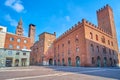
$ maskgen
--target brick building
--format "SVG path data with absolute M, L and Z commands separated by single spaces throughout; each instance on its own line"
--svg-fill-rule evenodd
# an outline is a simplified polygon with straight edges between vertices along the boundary
M 40 34 L 39 37 L 39 41 L 34 42 L 36 43 L 31 47 L 32 52 L 31 50 L 31 59 L 30 57 L 31 61 L 30 60 L 31 64 L 44 65 L 48 65 L 49 63 L 49 58 L 51 60 L 50 63 L 53 64 L 53 56 L 54 58 L 53 51 L 53 45 L 52 45 L 54 40 L 56 39 L 56 33 L 52 34 L 47 32 L 44 32 Z
M 52 47 L 48 48 L 46 48 L 49 45 L 47 44 L 43 44 L 48 42 L 46 41 L 50 39 L 46 37 L 42 38 L 44 39 L 40 38 L 44 35 L 40 35 L 38 45 L 46 46 L 46 47 L 36 46 L 38 47 L 38 53 L 35 54 L 40 54 L 39 57 L 42 60 L 43 65 L 45 63 L 49 65 L 58 65 L 65 66 L 63 65 L 70 66 L 97 66 L 99 67 L 114 66 L 118 65 L 119 58 L 118 57 L 118 45 L 117 41 L 116 32 L 114 21 L 113 13 L 112 8 L 108 5 L 107 5 L 97 11 L 97 14 L 98 26 L 96 26 L 93 24 L 84 19 L 76 24 L 71 28 L 65 32 L 59 37 L 56 40 L 55 38 L 51 41 L 53 42 Z M 34 56 L 34 49 L 33 49 L 32 50 Z M 39 52 L 39 51 L 43 50 L 43 52 Z M 41 55 L 43 57 L 41 58 L 40 57 Z M 48 36 L 50 36 L 49 34 Z M 46 55 L 44 55 L 45 53 Z M 43 59 L 44 57 L 44 61 Z M 34 48 L 34 45 L 33 47 Z M 46 53 L 47 51 L 47 54 Z M 34 58 L 35 60 L 35 57 Z
M 40 52 L 39 54 L 40 49 L 39 48 L 39 41 L 36 41 L 32 47 L 31 47 L 30 60 L 30 64 L 33 65 L 40 63 L 42 64 L 42 60 L 40 59 L 41 57 L 40 53 L 41 54 Z
M 76 25 L 70 29 L 62 35 L 55 41 L 54 46 L 55 53 L 54 58 L 55 61 L 54 61 L 56 65 L 80 66 L 116 66 L 118 63 L 118 46 L 117 42 L 115 26 L 114 22 L 113 13 L 111 7 L 108 5 L 107 5 L 97 11 L 98 25 L 99 26 L 96 26 L 93 24 L 89 22 L 84 19 L 82 19 L 82 22 L 78 22 L 78 24 L 74 24 Z
M 4 45 L 1 49 L 0 47 L 1 59 L 2 62 L 0 66 L 28 66 L 29 64 L 30 54 L 30 50 L 31 52 L 30 48 L 33 44 L 35 42 L 31 42 L 31 38 L 32 37 L 28 37 L 23 36 L 23 30 L 22 23 L 22 19 L 21 18 L 19 22 L 18 23 L 18 25 L 16 30 L 16 34 L 7 32 L 7 31 L 4 32 L 5 36 L 4 37 Z M 33 34 L 34 33 L 30 32 L 29 33 L 30 36 L 32 35 L 33 36 L 32 38 L 34 38 Z M 35 27 L 34 25 L 34 29 L 31 29 L 35 31 Z M 3 27 L 2 27 L 3 29 L 5 28 Z M 29 27 L 30 29 L 32 28 L 30 27 Z M 34 24 L 29 24 L 32 25 Z
M 0 48 L 4 48 L 5 38 L 6 34 L 5 34 L 7 30 L 6 27 L 2 26 L 0 26 Z

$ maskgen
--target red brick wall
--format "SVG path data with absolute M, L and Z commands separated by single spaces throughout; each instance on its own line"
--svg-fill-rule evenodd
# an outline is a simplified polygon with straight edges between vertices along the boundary
M 72 64 L 72 66 L 75 66 L 76 64 L 76 57 L 79 56 L 80 58 L 81 67 L 82 65 L 83 67 L 86 62 L 86 56 L 85 43 L 85 39 L 84 28 L 82 24 L 80 22 L 77 26 L 76 24 L 75 27 L 71 29 L 71 30 L 64 34 L 63 35 L 63 36 L 59 38 L 54 42 L 54 46 L 55 52 L 54 54 L 56 62 L 58 63 L 58 60 L 60 60 L 60 65 L 62 65 L 62 59 L 66 60 L 65 61 L 65 65 L 68 65 L 68 58 L 71 58 Z M 77 52 L 76 53 L 76 48 L 79 48 L 79 51 Z M 70 45 L 69 43 L 68 41 L 70 41 Z M 62 46 L 64 43 L 64 47 Z M 78 39 L 77 41 L 75 40 Z M 69 52 L 70 49 L 70 54 Z
M 7 33 L 6 35 L 5 42 L 4 48 L 5 46 L 5 48 L 10 49 L 9 46 L 11 43 L 13 45 L 13 49 L 18 49 L 16 47 L 18 46 L 16 45 L 20 46 L 20 50 L 24 48 L 25 45 L 27 49 L 30 49 L 31 45 L 30 38 L 25 37 L 16 35 L 15 34 Z M 15 39 L 12 41 L 10 41 L 10 39 L 11 37 Z M 17 42 L 17 38 L 18 39 L 22 40 L 19 42 Z M 24 43 L 24 40 L 28 41 L 26 42 L 28 43 Z

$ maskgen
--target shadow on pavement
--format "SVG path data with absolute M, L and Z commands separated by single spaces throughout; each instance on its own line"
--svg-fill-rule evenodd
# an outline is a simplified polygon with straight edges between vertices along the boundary
M 66 72 L 70 72 L 78 74 L 84 74 L 93 76 L 97 76 L 106 78 L 110 78 L 120 80 L 120 68 L 116 67 L 108 67 L 104 68 L 90 67 L 76 67 L 62 66 L 44 66 L 47 68 L 54 69 L 52 70 Z

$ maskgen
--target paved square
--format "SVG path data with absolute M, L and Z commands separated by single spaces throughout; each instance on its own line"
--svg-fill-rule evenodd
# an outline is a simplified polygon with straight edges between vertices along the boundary
M 118 68 L 98 68 L 82 67 L 71 67 L 49 66 L 32 66 L 28 67 L 18 67 L 4 68 L 0 68 L 0 80 L 120 80 L 120 69 Z

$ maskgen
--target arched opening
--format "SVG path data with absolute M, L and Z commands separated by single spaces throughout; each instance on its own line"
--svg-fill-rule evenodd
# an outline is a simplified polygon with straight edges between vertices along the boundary
M 99 56 L 97 58 L 97 67 L 101 67 L 101 60 Z
M 71 58 L 68 58 L 68 66 L 71 66 L 72 65 L 71 60 Z
M 62 65 L 65 66 L 64 59 L 63 57 L 62 61 Z
M 98 35 L 96 33 L 96 39 L 98 42 Z
M 91 47 L 92 53 L 94 51 L 94 47 L 92 43 L 91 45 Z
M 101 39 L 102 43 L 105 43 L 105 37 L 103 35 Z
M 113 66 L 112 58 L 110 58 L 110 66 Z
M 22 58 L 21 60 L 21 64 L 22 66 L 26 66 L 27 64 L 27 58 Z
M 60 60 L 58 58 L 58 67 L 60 64 Z
M 91 31 L 90 34 L 90 39 L 93 39 L 93 35 Z
M 104 67 L 107 67 L 107 59 L 108 58 L 104 57 Z
M 116 64 L 116 60 L 114 60 L 114 66 L 116 66 L 117 62 Z
M 96 58 L 92 57 L 92 64 L 95 64 L 95 59 Z
M 50 58 L 49 61 L 49 65 L 53 65 L 53 59 Z
M 19 59 L 16 59 L 15 62 L 15 66 L 19 66 Z
M 97 46 L 97 52 L 99 52 L 99 46 Z
M 56 67 L 56 60 L 54 60 L 54 64 Z
M 78 55 L 76 58 L 76 66 L 79 67 L 80 65 L 80 57 Z

